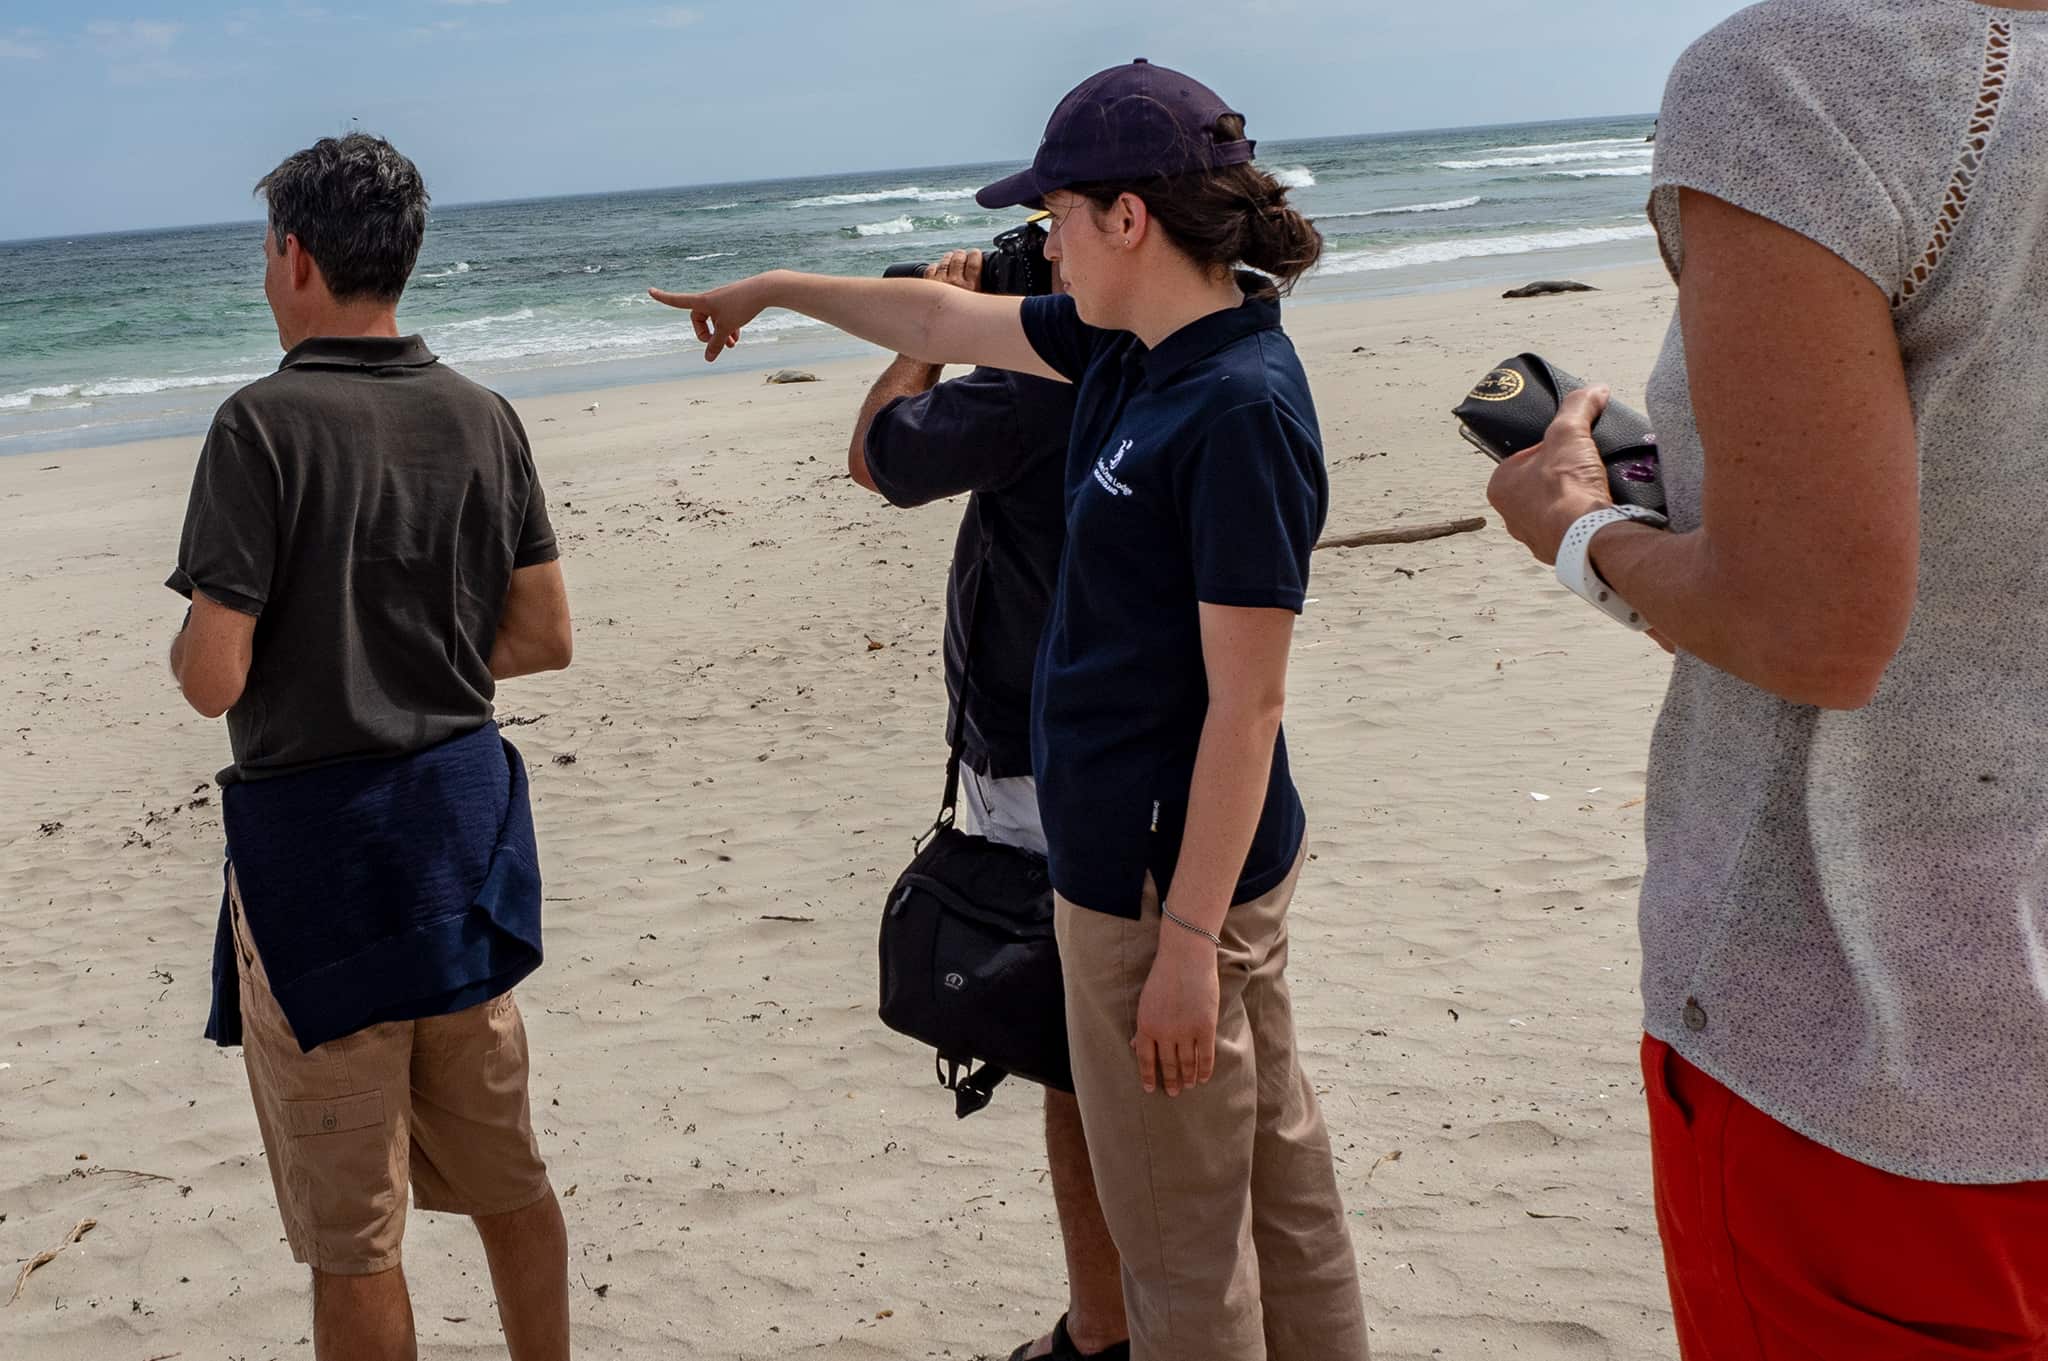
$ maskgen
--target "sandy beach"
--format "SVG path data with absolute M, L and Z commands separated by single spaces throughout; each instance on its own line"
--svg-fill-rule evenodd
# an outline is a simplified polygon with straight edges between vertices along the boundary
M 498 711 L 531 768 L 548 891 L 548 963 L 520 992 L 533 1043 L 534 1116 L 568 1217 L 578 1353 L 593 1357 L 1000 1357 L 1061 1313 L 1064 1283 L 1034 1091 L 1005 1088 L 987 1113 L 958 1123 L 924 1052 L 875 1021 L 874 932 L 882 898 L 932 814 L 942 774 L 941 607 L 958 506 L 898 513 L 845 479 L 846 434 L 879 355 L 816 368 L 818 382 L 775 387 L 746 372 L 519 402 L 548 486 L 579 627 L 574 669 L 504 686 Z M 1674 1354 L 1651 1204 L 1637 1044 L 1635 913 L 1645 752 L 1667 659 L 1567 594 L 1492 522 L 1484 532 L 1411 545 L 1322 552 L 1293 658 L 1287 727 L 1314 855 L 1292 915 L 1299 1033 L 1334 1135 L 1379 1358 L 1663 1358 Z M 283 1242 L 239 1056 L 202 1042 L 222 843 L 213 773 L 228 761 L 225 732 L 186 709 L 163 666 L 180 603 L 159 584 L 172 564 L 196 440 L 0 459 L 7 633 L 0 641 L 0 689 L 9 713 L 0 770 L 0 1356 L 48 1361 L 311 1357 L 306 1284 Z M 1331 533 L 1484 513 L 1485 461 L 1458 441 L 1446 411 L 1501 356 L 1533 349 L 1637 402 L 1674 299 L 1658 269 L 1589 274 L 1600 292 L 1504 302 L 1496 289 L 1297 307 L 1288 314 L 1320 407 L 1332 485 Z M 483 1260 L 466 1222 L 418 1214 L 407 1243 L 423 1356 L 502 1356 Z M 95 1219 L 6 1304 L 18 1269 Z

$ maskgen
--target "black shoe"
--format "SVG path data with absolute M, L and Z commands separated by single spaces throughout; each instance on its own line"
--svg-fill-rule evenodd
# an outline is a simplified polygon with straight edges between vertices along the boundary
M 1130 1361 L 1131 1352 L 1128 1340 L 1117 1343 L 1101 1351 L 1090 1354 L 1080 1353 L 1067 1329 L 1067 1316 L 1062 1315 L 1052 1332 L 1052 1348 L 1043 1361 Z M 1033 1344 L 1028 1342 L 1012 1351 L 1009 1361 L 1023 1361 Z

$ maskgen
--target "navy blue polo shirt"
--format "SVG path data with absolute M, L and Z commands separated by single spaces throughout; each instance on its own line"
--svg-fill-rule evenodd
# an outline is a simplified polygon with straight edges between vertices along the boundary
M 1198 604 L 1303 609 L 1313 547 L 1325 522 L 1328 488 L 1318 425 L 1304 371 L 1281 326 L 1278 300 L 1248 295 L 1260 282 L 1247 275 L 1244 303 L 1197 320 L 1149 349 L 1133 335 L 1086 326 L 1067 295 L 1026 299 L 1022 316 L 1027 336 L 1046 364 L 1078 385 L 1066 480 L 1067 546 L 1034 678 L 1033 756 L 1055 887 L 1070 902 L 1136 919 L 1148 869 L 1165 896 L 1179 853 L 1198 743 L 1209 706 Z M 1305 832 L 1304 811 L 1290 776 L 1284 734 L 1276 739 L 1264 809 L 1232 900 L 1241 904 L 1276 888 L 1289 873 Z

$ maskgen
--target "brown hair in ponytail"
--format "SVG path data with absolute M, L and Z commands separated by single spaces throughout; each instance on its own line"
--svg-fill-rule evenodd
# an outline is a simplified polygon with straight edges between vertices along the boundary
M 1071 191 L 1089 200 L 1098 210 L 1110 207 L 1125 192 L 1140 198 L 1168 238 L 1199 265 L 1226 269 L 1241 263 L 1272 277 L 1282 295 L 1320 259 L 1324 243 L 1320 231 L 1286 202 L 1288 190 L 1255 164 L 1239 164 L 1213 170 L 1120 183 L 1092 183 L 1071 186 Z M 1233 142 L 1244 138 L 1244 121 L 1236 114 L 1225 114 L 1211 131 L 1218 142 Z

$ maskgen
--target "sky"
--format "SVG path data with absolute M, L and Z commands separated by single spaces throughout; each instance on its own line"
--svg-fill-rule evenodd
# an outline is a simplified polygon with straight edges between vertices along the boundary
M 227 0 L 0 0 L 0 240 L 260 218 L 250 187 L 276 162 L 315 139 L 357 126 L 386 135 L 420 165 L 438 204 L 1028 158 L 1058 97 L 1092 71 L 1139 56 L 1193 74 L 1246 114 L 1251 135 L 1265 140 L 1652 112 L 1667 72 L 1685 44 L 1743 5 L 1733 0 L 954 0 L 701 0 L 690 5 L 518 0 L 272 0 L 258 8 Z

